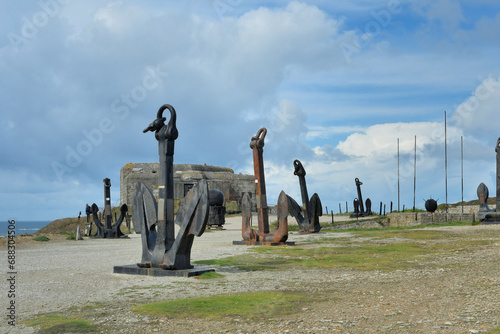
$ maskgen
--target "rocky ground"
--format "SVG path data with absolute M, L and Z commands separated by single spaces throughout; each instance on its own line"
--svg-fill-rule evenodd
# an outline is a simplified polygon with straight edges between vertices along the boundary
M 440 227 L 438 231 L 451 231 L 464 239 L 474 234 L 486 241 L 481 247 L 464 245 L 458 250 L 441 257 L 422 258 L 420 264 L 409 269 L 388 271 L 351 269 L 342 267 L 331 269 L 297 268 L 269 271 L 243 271 L 224 266 L 215 268 L 223 277 L 207 280 L 193 278 L 151 277 L 113 274 L 113 266 L 137 263 L 140 259 L 141 243 L 138 234 L 122 240 L 88 239 L 81 241 L 61 240 L 45 243 L 20 243 L 16 251 L 16 299 L 18 323 L 14 329 L 2 323 L 2 332 L 36 333 L 39 328 L 27 326 L 27 322 L 47 313 L 82 318 L 93 324 L 98 332 L 111 333 L 316 333 L 500 333 L 500 225 L 476 226 Z M 264 314 L 258 319 L 249 320 L 244 317 L 226 317 L 222 319 L 205 319 L 144 316 L 132 311 L 132 306 L 157 301 L 251 291 L 296 291 L 308 296 L 307 300 L 291 312 L 275 317 Z M 209 231 L 193 242 L 192 261 L 221 258 L 250 252 L 250 247 L 232 245 L 232 240 L 241 240 L 241 217 L 227 219 L 225 230 Z M 291 234 L 289 238 L 299 248 L 304 242 L 330 238 L 352 238 L 353 242 L 364 243 L 353 232 L 307 235 Z M 3 291 L 9 289 L 4 281 Z

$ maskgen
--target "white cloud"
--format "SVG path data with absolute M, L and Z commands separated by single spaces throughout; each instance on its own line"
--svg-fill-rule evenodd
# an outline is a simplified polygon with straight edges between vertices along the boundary
M 0 94 L 4 131 L 0 133 L 0 140 L 6 143 L 0 150 L 3 157 L 0 178 L 9 184 L 4 189 L 20 189 L 27 194 L 35 184 L 47 191 L 46 206 L 57 202 L 58 197 L 64 196 L 67 211 L 76 212 L 71 206 L 83 200 L 80 190 L 61 192 L 61 185 L 97 188 L 100 201 L 103 177 L 118 179 L 119 169 L 127 162 L 157 161 L 157 143 L 152 134 L 142 134 L 142 129 L 153 120 L 160 105 L 171 102 L 177 110 L 180 135 L 176 143 L 176 163 L 201 163 L 236 166 L 239 171 L 253 171 L 249 139 L 263 126 L 269 131 L 264 154 L 270 190 L 277 195 L 282 187 L 299 195 L 298 182 L 293 175 L 292 160 L 298 157 L 306 166 L 310 194 L 317 191 L 324 200 L 346 200 L 354 190 L 354 177 L 361 177 L 368 192 L 379 192 L 381 197 L 393 196 L 384 174 L 395 169 L 396 138 L 401 138 L 402 155 L 410 156 L 415 134 L 423 170 L 437 168 L 442 155 L 439 147 L 443 141 L 441 115 L 443 107 L 464 98 L 464 91 L 472 87 L 481 73 L 489 73 L 498 67 L 498 50 L 493 42 L 486 49 L 480 44 L 465 55 L 455 48 L 445 52 L 435 48 L 420 50 L 415 36 L 429 20 L 453 26 L 468 14 L 451 1 L 427 2 L 421 8 L 425 19 L 415 16 L 408 6 L 401 6 L 404 12 L 395 17 L 351 64 L 347 64 L 338 43 L 353 31 L 345 31 L 345 22 L 352 17 L 373 20 L 369 11 L 383 8 L 388 1 L 355 1 L 345 4 L 274 1 L 255 4 L 243 2 L 228 15 L 219 19 L 211 3 L 147 2 L 89 0 L 85 2 L 69 2 L 15 55 L 8 44 L 0 45 L 0 76 L 3 88 Z M 481 87 L 460 106 L 450 119 L 449 140 L 454 144 L 463 132 L 473 159 L 487 159 L 491 148 L 483 137 L 497 136 L 495 125 L 498 78 Z M 113 127 L 72 172 L 65 175 L 64 184 L 57 183 L 51 165 L 53 161 L 65 163 L 68 147 L 75 148 L 106 118 L 112 120 Z M 17 3 L 1 31 L 21 33 L 23 16 L 30 18 L 41 6 Z M 141 95 L 148 69 L 158 67 L 166 74 L 155 88 Z M 498 20 L 490 15 L 469 25 L 474 28 L 463 40 L 497 26 Z M 494 91 L 466 115 L 459 114 L 491 87 Z M 117 99 L 123 108 L 129 102 L 127 116 L 114 112 L 113 104 Z M 9 173 L 23 166 L 23 173 Z M 0 210 L 7 213 L 10 207 L 3 205 Z M 429 176 L 428 185 L 438 183 Z M 432 23 L 428 31 L 435 32 Z
M 458 106 L 455 112 L 452 116 L 452 122 L 466 131 L 471 134 L 481 137 L 485 135 L 490 136 L 494 136 L 498 135 L 498 125 L 496 121 L 498 118 L 498 107 L 500 104 L 500 78 L 495 78 L 490 76 L 482 81 L 476 89 L 472 92 L 471 96 Z
M 338 147 L 341 152 L 347 155 L 352 156 L 368 158 L 382 158 L 394 155 L 397 151 L 397 139 L 400 138 L 400 153 L 405 154 L 414 151 L 414 139 L 417 135 L 417 150 L 421 150 L 426 146 L 435 145 L 438 143 L 444 143 L 444 124 L 433 122 L 414 122 L 412 123 L 397 123 L 379 124 L 369 127 L 362 133 L 356 133 L 348 136 L 346 140 L 339 143 Z M 447 135 L 451 138 L 460 138 L 462 132 L 458 129 L 449 127 Z

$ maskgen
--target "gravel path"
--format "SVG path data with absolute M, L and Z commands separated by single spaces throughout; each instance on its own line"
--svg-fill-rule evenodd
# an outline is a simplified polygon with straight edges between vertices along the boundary
M 52 312 L 66 313 L 87 306 L 96 305 L 92 321 L 108 332 L 121 332 L 126 333 L 149 332 L 190 333 L 196 331 L 211 333 L 225 332 L 260 333 L 328 333 L 333 332 L 354 333 L 486 333 L 500 325 L 500 225 L 486 226 L 443 228 L 455 230 L 466 235 L 477 229 L 488 229 L 496 242 L 490 247 L 484 247 L 473 252 L 461 252 L 441 259 L 443 265 L 426 269 L 387 272 L 334 269 L 241 272 L 230 268 L 217 268 L 217 272 L 225 275 L 223 282 L 171 277 L 153 277 L 113 274 L 113 266 L 137 263 L 141 256 L 140 235 L 131 235 L 131 239 L 91 239 L 19 245 L 16 254 L 17 277 L 16 286 L 17 291 L 16 300 L 18 320 L 29 319 L 37 315 Z M 211 320 L 198 321 L 142 318 L 130 310 L 131 305 L 155 301 L 247 291 L 294 290 L 300 285 L 301 290 L 320 294 L 325 290 L 331 300 L 324 300 L 303 309 L 301 313 L 278 319 L 263 319 L 263 323 L 255 324 L 235 319 L 223 322 Z M 191 261 L 217 258 L 246 253 L 250 247 L 232 245 L 232 240 L 241 240 L 241 217 L 226 219 L 225 230 L 211 231 L 194 240 Z M 307 239 L 322 238 L 326 234 L 306 235 L 291 234 L 288 239 L 299 243 Z M 34 333 L 33 328 L 18 324 L 15 329 L 22 333 Z M 329 233 L 327 237 L 346 237 L 346 234 Z M 10 328 L 2 322 L 1 332 Z

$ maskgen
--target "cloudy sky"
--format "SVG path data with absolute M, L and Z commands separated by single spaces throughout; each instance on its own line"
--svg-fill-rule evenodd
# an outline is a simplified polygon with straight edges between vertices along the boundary
M 300 202 L 299 179 L 293 175 L 293 159 L 300 159 L 305 167 L 309 194 L 317 192 L 325 206 L 337 212 L 339 204 L 356 198 L 355 177 L 362 181 L 363 198 L 370 197 L 376 210 L 380 201 L 397 205 L 397 139 L 400 143 L 401 205 L 413 206 L 414 141 L 417 137 L 417 207 L 423 208 L 425 199 L 431 197 L 445 203 L 444 115 L 447 111 L 448 173 L 448 203 L 461 200 L 461 136 L 464 141 L 464 200 L 474 200 L 478 184 L 483 181 L 495 195 L 495 147 L 499 134 L 500 79 L 500 3 L 495 0 L 442 0 L 264 1 L 228 0 L 152 1 L 63 0 L 15 1 L 1 0 L 0 5 L 0 106 L 1 110 L 0 219 L 48 220 L 77 215 L 87 202 L 103 205 L 103 177 L 111 178 L 113 205 L 119 205 L 119 171 L 127 162 L 158 162 L 157 142 L 152 133 L 142 134 L 162 104 L 169 103 L 177 109 L 179 134 L 175 151 L 175 163 L 209 164 L 233 168 L 236 173 L 253 174 L 250 140 L 262 126 L 268 129 L 264 150 L 268 203 L 273 204 L 282 189 Z

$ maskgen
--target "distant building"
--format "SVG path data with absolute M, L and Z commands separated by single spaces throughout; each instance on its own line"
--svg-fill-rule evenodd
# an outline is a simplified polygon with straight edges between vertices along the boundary
M 187 193 L 196 183 L 202 179 L 207 179 L 209 189 L 218 189 L 223 193 L 226 201 L 236 201 L 240 204 L 243 193 L 250 192 L 252 198 L 255 198 L 255 183 L 253 175 L 235 174 L 233 170 L 229 168 L 206 165 L 174 164 L 174 199 L 183 199 Z M 135 192 L 136 183 L 141 180 L 153 193 L 156 198 L 158 198 L 158 187 L 159 163 L 129 163 L 122 167 L 120 174 L 120 199 L 121 205 L 126 203 L 129 207 L 133 207 L 133 199 Z

